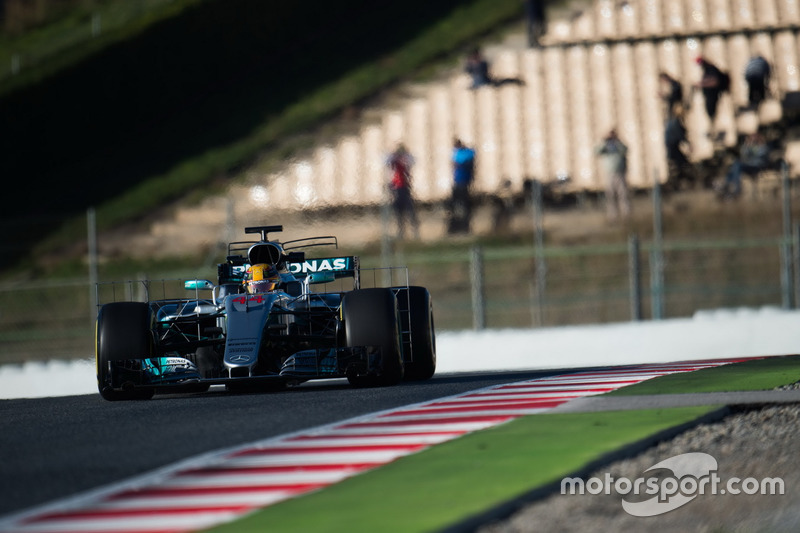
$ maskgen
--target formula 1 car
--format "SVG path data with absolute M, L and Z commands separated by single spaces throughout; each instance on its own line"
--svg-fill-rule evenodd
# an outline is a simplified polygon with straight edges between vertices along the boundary
M 146 301 L 115 301 L 100 305 L 96 325 L 96 358 L 98 390 L 107 401 L 149 399 L 156 393 L 206 391 L 212 385 L 225 385 L 228 390 L 272 390 L 314 379 L 346 377 L 353 386 L 378 386 L 398 384 L 402 379 L 423 380 L 433 376 L 436 364 L 435 335 L 431 298 L 427 288 L 409 285 L 406 269 L 404 285 L 361 287 L 365 276 L 355 255 L 306 259 L 304 248 L 339 244 L 334 236 L 326 236 L 283 242 L 268 239 L 268 233 L 282 231 L 282 226 L 245 227 L 245 233 L 260 233 L 261 240 L 229 243 L 226 261 L 218 265 L 218 282 L 190 278 L 182 286 L 193 293 L 192 297 L 149 300 L 153 282 L 142 282 Z M 376 285 L 382 269 L 375 269 L 367 278 Z M 200 297 L 201 291 L 210 292 L 209 297 Z

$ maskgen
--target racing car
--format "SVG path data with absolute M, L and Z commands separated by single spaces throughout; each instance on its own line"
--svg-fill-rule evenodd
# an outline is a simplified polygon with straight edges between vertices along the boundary
M 332 246 L 338 250 L 338 241 L 334 236 L 314 237 L 281 242 L 268 236 L 284 229 L 280 225 L 245 227 L 245 234 L 259 234 L 260 240 L 229 242 L 226 261 L 217 265 L 217 283 L 204 279 L 181 280 L 190 297 L 150 299 L 151 282 L 142 282 L 145 301 L 114 301 L 100 305 L 96 325 L 96 359 L 98 391 L 108 401 L 150 399 L 156 393 L 207 391 L 211 385 L 224 385 L 230 391 L 273 390 L 315 379 L 345 378 L 354 386 L 389 386 L 405 380 L 426 380 L 434 375 L 436 364 L 435 334 L 431 296 L 426 287 L 410 286 L 405 268 L 405 283 L 395 283 L 395 274 L 389 275 L 390 286 L 380 286 L 381 269 L 361 269 L 358 256 L 305 257 L 309 248 Z M 372 286 L 362 286 L 367 278 Z

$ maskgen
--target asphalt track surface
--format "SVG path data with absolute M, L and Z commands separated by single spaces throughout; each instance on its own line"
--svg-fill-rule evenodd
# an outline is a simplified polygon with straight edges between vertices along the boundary
M 0 516 L 126 479 L 196 455 L 319 426 L 371 413 L 496 385 L 578 371 L 577 369 L 531 372 L 475 373 L 442 375 L 425 382 L 408 382 L 395 387 L 355 389 L 344 380 L 312 382 L 285 391 L 269 393 L 233 394 L 212 389 L 209 393 L 192 395 L 157 395 L 153 400 L 138 402 L 108 402 L 95 395 L 0 401 Z

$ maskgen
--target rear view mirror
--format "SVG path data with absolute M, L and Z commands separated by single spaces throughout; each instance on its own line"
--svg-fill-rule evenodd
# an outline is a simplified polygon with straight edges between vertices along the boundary
M 328 283 L 335 281 L 336 277 L 334 272 L 316 272 L 308 275 L 307 278 L 309 284 Z
M 194 280 L 186 280 L 183 287 L 187 290 L 211 290 L 214 288 L 214 284 L 208 280 L 192 279 Z

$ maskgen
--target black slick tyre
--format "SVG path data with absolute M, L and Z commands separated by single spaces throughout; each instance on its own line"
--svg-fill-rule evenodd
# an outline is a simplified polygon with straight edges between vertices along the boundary
M 380 349 L 379 359 L 374 367 L 368 368 L 367 375 L 349 375 L 348 379 L 354 386 L 369 386 L 392 385 L 399 383 L 403 378 L 404 373 L 397 301 L 391 289 L 378 288 L 356 290 L 345 294 L 342 303 L 342 317 L 344 322 L 346 345 L 350 347 L 376 347 Z
M 432 302 L 430 294 L 426 288 L 417 286 L 410 286 L 407 290 L 403 289 L 398 292 L 397 297 L 401 315 L 401 323 L 404 331 L 410 331 L 410 335 L 404 343 L 405 367 L 405 380 L 428 380 L 434 375 L 436 367 L 436 352 L 435 333 Z
M 138 383 L 127 382 L 119 383 L 114 368 L 116 362 L 148 358 L 152 356 L 153 344 L 151 329 L 151 314 L 148 304 L 139 302 L 116 302 L 104 305 L 99 312 L 96 328 L 96 362 L 98 389 L 101 396 L 108 401 L 135 400 L 144 400 L 152 398 L 155 390 L 151 387 L 137 388 Z

